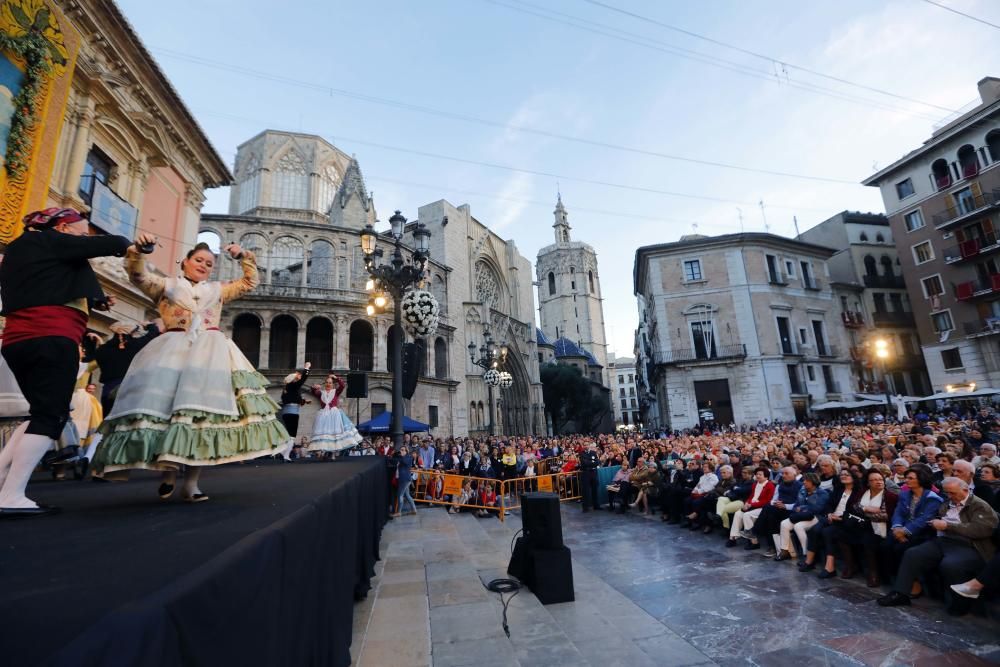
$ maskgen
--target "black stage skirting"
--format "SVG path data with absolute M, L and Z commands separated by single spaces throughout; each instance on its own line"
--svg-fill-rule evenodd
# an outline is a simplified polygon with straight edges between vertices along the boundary
M 354 601 L 368 591 L 387 510 L 386 470 L 381 457 L 357 457 L 332 462 L 252 463 L 205 469 L 200 485 L 212 500 L 196 505 L 156 497 L 157 476 L 135 473 L 127 483 L 33 482 L 28 491 L 37 502 L 63 506 L 63 514 L 46 518 L 0 521 L 0 654 L 3 664 L 15 667 L 43 664 L 72 666 L 281 665 L 349 665 Z

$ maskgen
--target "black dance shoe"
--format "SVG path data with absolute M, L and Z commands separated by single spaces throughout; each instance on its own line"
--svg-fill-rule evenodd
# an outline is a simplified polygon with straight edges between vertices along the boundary
M 165 483 L 161 483 L 158 488 L 158 494 L 161 499 L 168 499 L 172 494 L 174 490 L 174 485 Z
M 54 515 L 61 512 L 61 508 L 53 506 L 40 505 L 33 508 L 0 508 L 0 520 L 5 519 L 22 519 Z

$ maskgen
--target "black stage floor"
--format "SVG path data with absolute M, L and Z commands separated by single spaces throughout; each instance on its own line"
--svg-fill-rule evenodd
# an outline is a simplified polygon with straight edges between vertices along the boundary
M 63 507 L 61 515 L 37 519 L 0 521 L 0 646 L 6 665 L 61 664 L 138 664 L 153 645 L 159 655 L 156 664 L 211 664 L 230 639 L 246 647 L 219 664 L 343 664 L 351 633 L 350 609 L 346 618 L 346 646 L 340 629 L 338 644 L 303 645 L 298 656 L 282 655 L 281 646 L 308 631 L 314 621 L 344 623 L 344 604 L 352 604 L 356 594 L 366 592 L 385 515 L 385 466 L 379 457 L 360 457 L 332 462 L 252 463 L 204 469 L 200 487 L 212 500 L 198 504 L 160 500 L 156 494 L 158 475 L 137 473 L 127 482 L 105 484 L 37 479 L 28 489 L 33 500 Z

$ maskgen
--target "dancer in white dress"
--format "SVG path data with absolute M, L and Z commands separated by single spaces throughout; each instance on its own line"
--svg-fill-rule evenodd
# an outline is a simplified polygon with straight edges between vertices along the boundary
M 356 446 L 362 442 L 362 437 L 348 417 L 339 407 L 339 399 L 346 385 L 343 378 L 332 374 L 327 377 L 323 386 L 313 385 L 313 393 L 319 400 L 320 405 L 315 419 L 313 433 L 308 449 L 312 451 L 325 451 L 336 452 Z

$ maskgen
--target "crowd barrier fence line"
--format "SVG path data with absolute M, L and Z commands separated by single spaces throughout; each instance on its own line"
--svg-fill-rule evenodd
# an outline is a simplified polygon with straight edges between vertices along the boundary
M 412 495 L 415 502 L 428 505 L 435 505 L 486 511 L 498 514 L 501 521 L 505 519 L 506 513 L 520 508 L 520 496 L 524 493 L 535 491 L 546 491 L 556 493 L 559 497 L 560 502 L 574 501 L 582 498 L 578 471 L 541 474 L 531 477 L 519 477 L 503 480 L 469 476 L 430 470 L 413 470 L 414 486 Z M 485 484 L 492 484 L 497 497 L 496 505 L 487 505 L 478 502 L 478 489 Z M 470 480 L 477 490 L 474 502 L 459 503 L 452 499 L 460 496 L 465 480 Z

